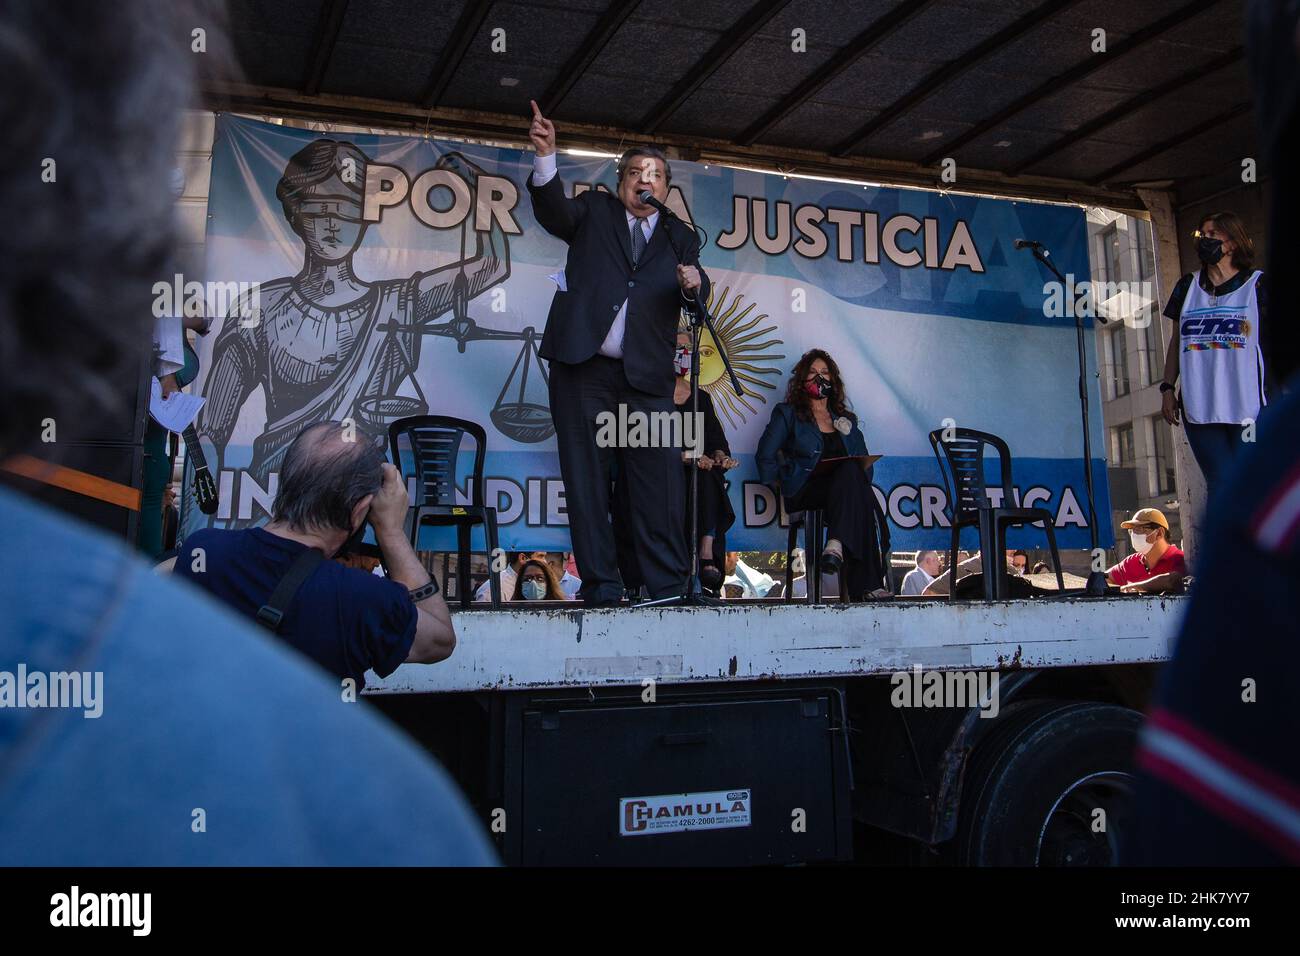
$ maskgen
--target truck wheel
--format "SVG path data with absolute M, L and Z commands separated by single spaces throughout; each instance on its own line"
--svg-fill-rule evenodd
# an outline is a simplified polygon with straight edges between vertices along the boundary
M 1142 718 L 1138 713 L 1120 706 L 1092 703 L 1027 702 L 1004 713 L 1006 722 L 975 748 L 963 790 L 955 848 L 958 861 L 966 865 L 1101 866 L 1117 864 L 1131 808 L 1132 756 Z

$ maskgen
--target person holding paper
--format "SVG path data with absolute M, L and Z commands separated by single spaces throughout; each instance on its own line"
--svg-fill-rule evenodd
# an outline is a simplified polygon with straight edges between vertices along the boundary
M 163 554 L 164 490 L 172 479 L 176 451 L 169 447 L 169 434 L 182 432 L 184 426 L 177 428 L 167 421 L 173 394 L 186 397 L 175 375 L 185 367 L 184 344 L 187 329 L 206 336 L 212 320 L 199 316 L 181 316 L 162 316 L 155 319 L 153 338 L 154 354 L 152 394 L 144 441 L 144 460 L 140 517 L 137 532 L 137 548 L 151 559 L 157 559 Z M 182 399 L 187 409 L 194 406 Z
M 756 456 L 760 479 L 781 494 L 787 513 L 816 509 L 824 510 L 828 539 L 820 560 L 821 570 L 835 573 L 843 568 L 843 583 L 851 600 L 888 595 L 887 562 L 889 550 L 888 523 L 871 484 L 874 459 L 869 460 L 866 441 L 854 412 L 850 410 L 840 372 L 832 357 L 822 349 L 812 349 L 803 355 L 792 372 L 784 402 L 776 404 L 758 445 Z

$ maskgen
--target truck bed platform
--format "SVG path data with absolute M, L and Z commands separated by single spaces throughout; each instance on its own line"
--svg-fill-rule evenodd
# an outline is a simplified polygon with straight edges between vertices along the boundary
M 542 609 L 469 610 L 453 614 L 459 644 L 451 658 L 436 665 L 404 664 L 386 679 L 368 676 L 366 694 L 443 693 L 640 684 L 649 679 L 668 684 L 883 675 L 920 666 L 925 669 L 1006 669 L 1157 662 L 1168 659 L 1188 598 L 1183 596 L 1066 597 L 1058 599 L 1011 600 L 998 602 L 903 600 L 849 605 L 730 601 L 723 606 L 585 610 L 551 605 Z

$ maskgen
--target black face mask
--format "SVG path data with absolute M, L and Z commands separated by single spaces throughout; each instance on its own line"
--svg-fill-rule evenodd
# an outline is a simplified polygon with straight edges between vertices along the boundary
M 1203 236 L 1197 241 L 1197 252 L 1202 263 L 1208 266 L 1213 265 L 1220 261 L 1223 257 L 1222 240 Z
M 818 375 L 812 381 L 805 384 L 805 390 L 813 397 L 817 399 L 824 399 L 828 398 L 832 395 L 834 390 L 832 382 L 824 376 Z

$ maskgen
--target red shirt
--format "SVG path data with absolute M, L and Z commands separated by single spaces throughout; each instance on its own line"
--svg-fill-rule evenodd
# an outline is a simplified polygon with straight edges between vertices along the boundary
M 1142 581 L 1164 573 L 1187 574 L 1184 554 L 1178 546 L 1170 545 L 1153 568 L 1148 569 L 1141 556 L 1135 553 L 1130 555 L 1106 572 L 1111 583 L 1117 586 L 1122 586 Z

